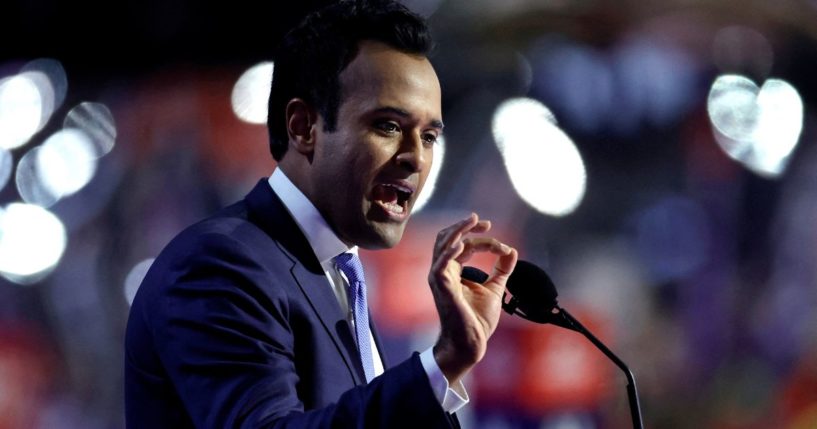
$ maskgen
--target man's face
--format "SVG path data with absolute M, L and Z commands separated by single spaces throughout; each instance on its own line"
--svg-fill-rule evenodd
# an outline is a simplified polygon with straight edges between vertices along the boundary
M 398 243 L 402 235 L 412 207 L 426 180 L 432 161 L 434 145 L 442 130 L 440 85 L 431 64 L 425 57 L 403 53 L 378 42 L 362 42 L 357 56 L 340 75 L 341 99 L 335 132 L 324 132 L 322 117 L 318 121 L 312 170 L 313 176 L 314 203 L 341 240 L 348 244 L 371 249 L 392 247 Z

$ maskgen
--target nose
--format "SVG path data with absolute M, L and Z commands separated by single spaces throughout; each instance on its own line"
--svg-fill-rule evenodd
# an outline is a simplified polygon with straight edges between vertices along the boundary
M 424 146 L 421 136 L 417 133 L 410 133 L 403 141 L 399 152 L 396 158 L 399 166 L 410 172 L 420 172 L 427 168 L 431 158 L 431 149 Z

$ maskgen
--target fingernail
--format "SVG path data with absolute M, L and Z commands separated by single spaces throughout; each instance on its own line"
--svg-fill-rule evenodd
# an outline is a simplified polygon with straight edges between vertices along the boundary
M 506 254 L 511 252 L 511 248 L 508 246 L 504 244 L 501 245 L 501 250 Z

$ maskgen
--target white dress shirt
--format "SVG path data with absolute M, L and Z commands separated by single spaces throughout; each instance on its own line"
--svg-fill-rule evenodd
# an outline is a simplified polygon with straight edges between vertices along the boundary
M 349 252 L 357 254 L 357 246 L 349 247 L 338 238 L 311 202 L 286 176 L 280 168 L 276 168 L 268 182 L 305 236 L 323 268 L 328 281 L 328 286 L 332 288 L 342 311 L 350 325 L 354 328 L 354 317 L 349 307 L 347 293 L 348 281 L 335 265 L 333 259 L 341 253 Z M 469 398 L 461 382 L 451 388 L 433 356 L 433 351 L 430 347 L 419 356 L 435 395 L 445 411 L 453 413 L 469 402 Z M 370 333 L 370 342 L 373 353 L 375 376 L 382 374 L 384 370 L 378 349 Z

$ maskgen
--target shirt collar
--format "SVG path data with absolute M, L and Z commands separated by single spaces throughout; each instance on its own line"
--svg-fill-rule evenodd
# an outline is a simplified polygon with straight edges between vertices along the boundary
M 349 247 L 339 239 L 312 203 L 289 179 L 280 168 L 276 168 L 268 181 L 272 189 L 276 193 L 307 239 L 314 253 L 322 265 L 329 263 L 336 256 L 345 252 L 357 254 L 358 246 Z

